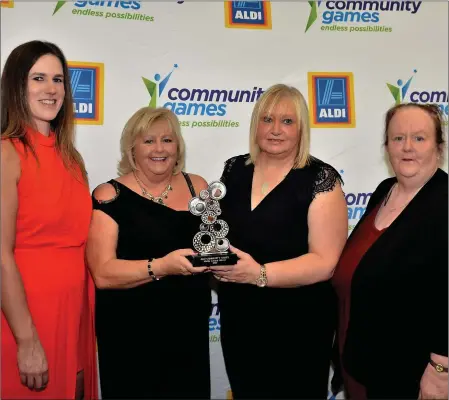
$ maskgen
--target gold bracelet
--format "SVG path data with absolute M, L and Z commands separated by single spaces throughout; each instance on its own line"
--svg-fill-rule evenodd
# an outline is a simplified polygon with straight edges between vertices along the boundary
M 432 367 L 439 373 L 448 372 L 448 368 L 443 366 L 442 364 L 434 362 L 431 358 L 429 361 L 429 362 Z

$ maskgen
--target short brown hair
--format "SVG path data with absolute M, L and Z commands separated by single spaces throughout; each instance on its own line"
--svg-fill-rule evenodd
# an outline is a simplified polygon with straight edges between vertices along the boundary
M 397 112 L 401 109 L 413 107 L 419 108 L 425 112 L 430 116 L 434 123 L 436 136 L 436 143 L 441 156 L 443 151 L 442 148 L 445 143 L 443 130 L 444 120 L 443 114 L 441 109 L 438 105 L 434 104 L 423 104 L 410 102 L 408 103 L 404 103 L 398 104 L 392 107 L 387 111 L 385 119 L 384 140 L 384 145 L 387 146 L 388 144 L 388 130 L 392 119 Z

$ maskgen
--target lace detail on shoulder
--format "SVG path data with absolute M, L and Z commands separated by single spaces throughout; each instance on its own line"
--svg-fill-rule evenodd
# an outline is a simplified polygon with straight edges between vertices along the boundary
M 120 189 L 119 186 L 115 180 L 112 180 L 107 183 L 109 183 L 115 188 L 116 194 L 115 196 L 110 199 L 106 200 L 99 200 L 94 197 L 96 196 L 92 196 L 95 202 L 99 204 L 108 204 L 116 200 L 118 197 L 120 193 Z
M 234 164 L 238 157 L 238 155 L 227 160 L 225 163 L 224 169 L 221 177 L 220 180 L 222 183 L 226 184 L 227 179 Z
M 339 173 L 331 166 L 321 162 L 319 166 L 318 164 L 319 171 L 317 175 L 314 183 L 312 195 L 313 200 L 317 194 L 332 191 L 335 187 L 338 180 L 342 186 L 343 181 Z

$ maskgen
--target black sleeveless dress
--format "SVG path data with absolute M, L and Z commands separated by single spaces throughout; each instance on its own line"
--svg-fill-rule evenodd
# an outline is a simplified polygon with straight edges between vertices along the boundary
M 293 288 L 260 288 L 251 284 L 218 283 L 218 300 L 221 322 L 221 341 L 226 368 L 234 398 L 268 398 L 327 399 L 330 362 L 336 319 L 336 299 L 329 280 L 312 285 Z M 248 253 L 259 263 L 267 263 L 295 258 L 308 253 L 308 227 L 307 218 L 309 206 L 316 194 L 333 189 L 340 176 L 335 169 L 315 158 L 311 158 L 310 165 L 304 168 L 291 170 L 283 181 L 268 194 L 255 209 L 251 212 L 251 193 L 254 164 L 244 165 L 248 155 L 231 158 L 226 163 L 222 178 L 227 188 L 226 196 L 221 200 L 222 218 L 229 223 L 230 230 L 228 236 L 231 244 Z
M 102 398 L 148 398 L 210 398 L 209 319 L 211 308 L 211 295 L 208 273 L 188 276 L 167 276 L 160 280 L 129 289 L 96 289 L 96 327 L 98 347 L 100 381 Z M 136 260 L 160 258 L 177 249 L 192 248 L 193 235 L 199 230 L 200 221 L 188 211 L 177 211 L 146 199 L 115 180 L 110 180 L 118 195 L 111 201 L 100 203 L 93 198 L 94 209 L 103 211 L 117 222 L 119 229 L 117 249 L 117 259 Z M 192 195 L 196 196 L 188 175 L 184 174 Z

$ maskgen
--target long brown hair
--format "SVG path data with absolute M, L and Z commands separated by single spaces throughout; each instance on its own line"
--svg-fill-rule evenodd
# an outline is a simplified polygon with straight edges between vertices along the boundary
M 83 181 L 87 184 L 87 174 L 82 156 L 76 149 L 74 144 L 75 136 L 73 102 L 68 65 L 65 57 L 60 48 L 53 43 L 35 40 L 23 44 L 15 48 L 6 60 L 1 79 L 1 139 L 12 138 L 20 140 L 24 146 L 25 150 L 30 150 L 37 161 L 37 156 L 32 144 L 26 137 L 26 125 L 36 128 L 32 117 L 28 101 L 27 89 L 28 85 L 28 73 L 41 56 L 51 54 L 58 58 L 63 68 L 65 97 L 62 106 L 54 120 L 50 122 L 51 129 L 56 133 L 56 148 L 61 155 L 64 165 L 79 178 L 76 172 L 76 166 L 80 169 Z

